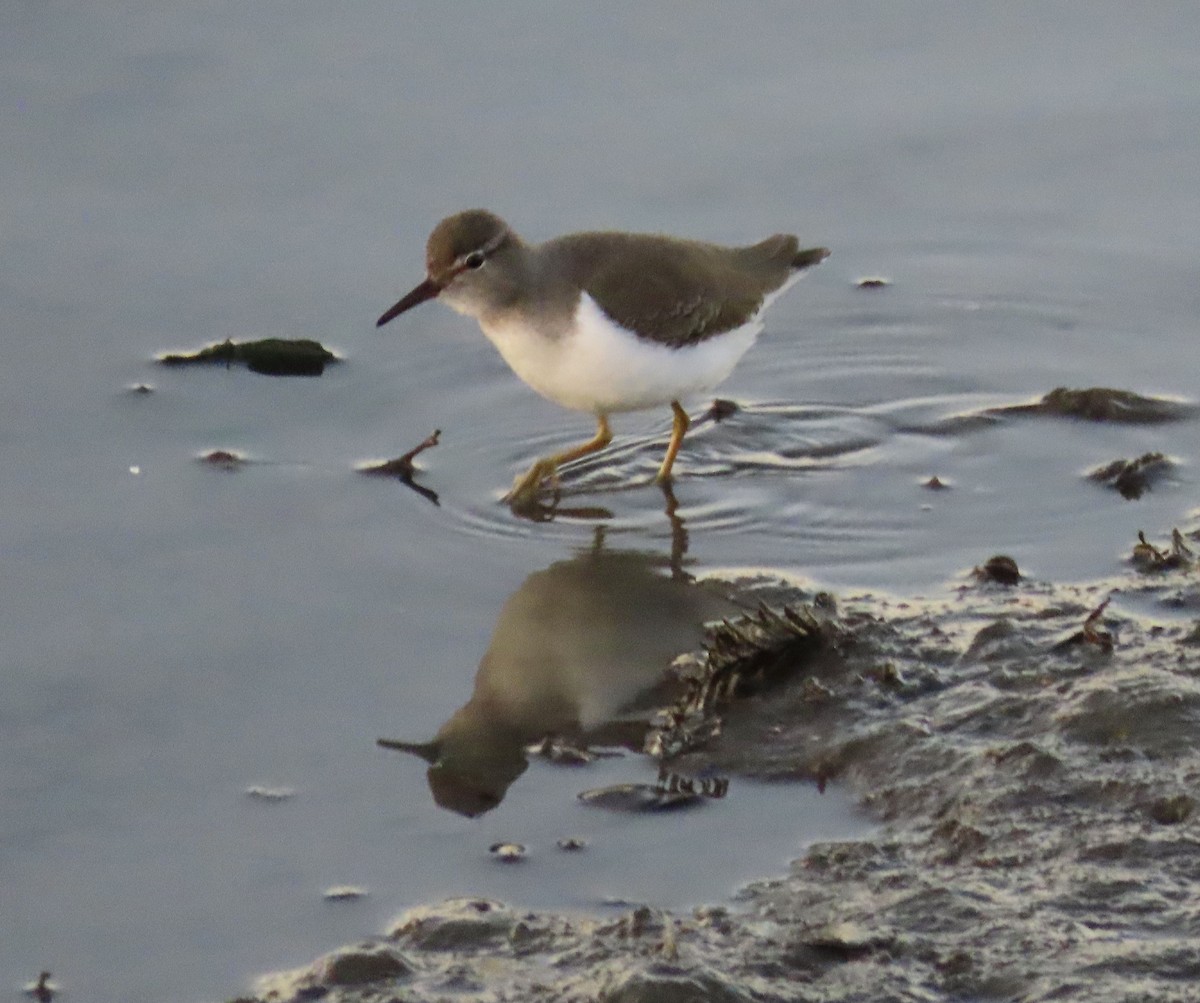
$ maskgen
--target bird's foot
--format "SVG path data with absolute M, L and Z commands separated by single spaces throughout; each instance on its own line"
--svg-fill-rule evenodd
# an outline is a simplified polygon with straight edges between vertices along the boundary
M 514 511 L 521 511 L 541 506 L 540 495 L 544 484 L 548 482 L 556 495 L 558 486 L 557 466 L 552 459 L 541 459 L 534 463 L 526 473 L 515 480 L 512 488 L 504 498 Z

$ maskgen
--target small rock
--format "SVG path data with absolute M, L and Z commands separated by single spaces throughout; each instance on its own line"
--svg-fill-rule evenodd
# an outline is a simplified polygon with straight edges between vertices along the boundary
M 890 279 L 880 276 L 866 276 L 858 279 L 855 284 L 858 289 L 884 289 L 892 284 Z
M 523 861 L 527 855 L 527 849 L 523 844 L 507 842 L 494 843 L 489 848 L 489 853 L 501 863 L 511 864 Z
M 363 898 L 368 895 L 368 891 L 363 887 L 348 885 L 341 885 L 328 888 L 323 894 L 323 898 L 328 901 L 351 901 Z
M 987 560 L 982 566 L 973 569 L 973 574 L 976 579 L 983 582 L 992 582 L 1007 586 L 1017 585 L 1022 577 L 1014 559 L 1006 555 L 995 555 Z
M 710 417 L 713 421 L 718 423 L 732 416 L 740 411 L 740 406 L 735 402 L 731 400 L 718 398 L 714 400 L 705 417 Z
M 922 486 L 929 490 L 938 491 L 945 490 L 949 490 L 950 485 L 940 479 L 938 476 L 935 475 L 930 477 L 927 481 L 923 482 Z
M 383 945 L 371 945 L 358 948 L 345 949 L 328 956 L 319 963 L 319 977 L 324 984 L 335 986 L 359 986 L 380 981 L 402 978 L 412 974 L 413 968 L 400 954 Z
M 295 796 L 296 792 L 294 788 L 284 786 L 274 787 L 262 785 L 253 785 L 245 789 L 246 795 L 257 800 L 268 802 L 278 802 L 290 799 Z
M 556 846 L 561 850 L 565 852 L 578 852 L 584 849 L 588 846 L 587 840 L 581 837 L 563 837 L 558 840 Z
M 232 471 L 241 467 L 247 462 L 244 457 L 231 451 L 221 450 L 213 450 L 199 458 L 201 462 L 217 468 Z

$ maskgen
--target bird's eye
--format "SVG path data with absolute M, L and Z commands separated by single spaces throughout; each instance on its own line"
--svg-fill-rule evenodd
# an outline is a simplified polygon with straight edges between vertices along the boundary
M 474 269 L 480 268 L 485 263 L 485 255 L 480 251 L 475 251 L 467 255 L 464 259 L 464 263 L 467 268 Z

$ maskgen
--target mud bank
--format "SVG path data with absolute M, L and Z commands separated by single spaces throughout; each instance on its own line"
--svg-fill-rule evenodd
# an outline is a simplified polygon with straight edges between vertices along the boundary
M 300 970 L 263 977 L 249 1001 L 503 1000 L 644 1003 L 811 1000 L 1194 1000 L 1200 973 L 1200 751 L 1200 572 L 1190 558 L 1145 574 L 1130 564 L 1111 580 L 1067 587 L 1024 578 L 1012 587 L 967 578 L 947 597 L 932 600 L 856 595 L 813 605 L 825 626 L 824 643 L 787 679 L 724 706 L 720 734 L 669 761 L 675 771 L 716 769 L 730 775 L 846 784 L 882 823 L 875 839 L 814 845 L 786 876 L 749 886 L 733 908 L 708 907 L 683 915 L 638 908 L 617 920 L 520 912 L 496 902 L 464 900 L 417 908 L 399 917 L 377 942 L 342 949 Z M 812 600 L 768 583 L 744 583 L 746 590 L 774 604 Z

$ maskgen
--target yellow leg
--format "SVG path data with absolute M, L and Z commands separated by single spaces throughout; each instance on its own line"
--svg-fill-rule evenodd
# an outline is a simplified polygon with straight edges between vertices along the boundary
M 671 401 L 671 407 L 674 415 L 672 433 L 668 448 L 656 479 L 660 483 L 664 483 L 670 480 L 672 467 L 681 445 L 684 436 L 690 425 L 690 420 L 678 401 Z
M 606 414 L 599 414 L 598 419 L 598 428 L 594 438 L 585 443 L 560 453 L 536 461 L 526 474 L 516 480 L 512 489 L 505 499 L 513 504 L 520 504 L 532 501 L 545 480 L 556 480 L 558 467 L 564 464 L 596 452 L 606 447 L 612 440 L 612 434 Z

